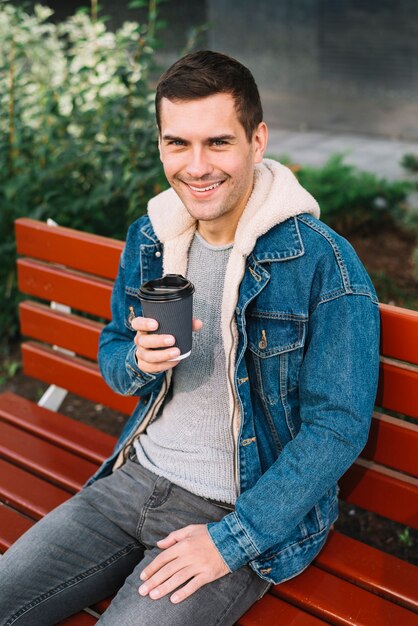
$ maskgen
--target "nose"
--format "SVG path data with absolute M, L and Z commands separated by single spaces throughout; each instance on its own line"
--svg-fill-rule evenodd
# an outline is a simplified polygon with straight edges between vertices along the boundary
M 211 174 L 213 168 L 210 163 L 204 150 L 200 147 L 191 151 L 190 155 L 190 159 L 187 165 L 186 169 L 187 175 L 194 179 L 198 179 L 202 178 L 207 175 Z

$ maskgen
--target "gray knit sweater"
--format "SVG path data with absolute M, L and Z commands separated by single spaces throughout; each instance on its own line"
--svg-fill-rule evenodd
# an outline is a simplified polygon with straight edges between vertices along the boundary
M 224 502 L 234 503 L 237 497 L 234 479 L 234 445 L 228 408 L 227 379 L 221 334 L 221 307 L 226 267 L 233 244 L 225 246 L 214 246 L 209 244 L 196 232 L 189 250 L 187 277 L 195 286 L 193 317 L 203 320 L 203 329 L 194 333 L 192 353 L 174 368 L 170 390 L 157 417 L 135 443 L 138 460 L 146 468 L 197 495 Z

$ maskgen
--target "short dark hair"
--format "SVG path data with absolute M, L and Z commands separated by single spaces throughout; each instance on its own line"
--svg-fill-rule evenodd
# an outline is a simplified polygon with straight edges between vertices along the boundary
M 161 101 L 163 97 L 173 101 L 190 101 L 210 96 L 219 93 L 228 93 L 233 97 L 238 118 L 245 130 L 248 141 L 252 139 L 253 133 L 263 119 L 263 112 L 258 89 L 253 76 L 250 70 L 233 58 L 221 53 L 210 51 L 198 51 L 182 57 L 167 69 L 158 82 L 155 101 L 157 125 L 161 133 Z

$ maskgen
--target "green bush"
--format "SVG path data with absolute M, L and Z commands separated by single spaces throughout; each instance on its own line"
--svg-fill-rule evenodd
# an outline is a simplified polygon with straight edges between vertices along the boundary
M 319 202 L 321 209 L 321 218 L 334 229 L 343 234 L 361 230 L 372 232 L 381 227 L 387 227 L 390 223 L 407 224 L 410 212 L 407 202 L 408 197 L 414 187 L 410 181 L 389 181 L 369 172 L 365 172 L 343 162 L 344 155 L 339 154 L 332 155 L 322 168 L 308 167 L 304 166 L 297 169 L 296 174 L 300 182 Z
M 154 97 L 149 80 L 156 46 L 157 8 L 159 0 L 149 0 L 147 23 L 126 22 L 115 32 L 108 31 L 104 20 L 96 18 L 96 3 L 92 3 L 93 17 L 82 10 L 57 26 L 49 21 L 52 11 L 46 6 L 36 5 L 32 14 L 0 0 L 0 186 L 0 291 L 2 295 L 0 314 L 0 336 L 4 341 L 17 333 L 16 309 L 17 297 L 13 221 L 20 216 L 45 220 L 50 217 L 60 224 L 115 237 L 123 238 L 128 224 L 145 211 L 147 200 L 166 185 L 159 159 L 153 104 Z

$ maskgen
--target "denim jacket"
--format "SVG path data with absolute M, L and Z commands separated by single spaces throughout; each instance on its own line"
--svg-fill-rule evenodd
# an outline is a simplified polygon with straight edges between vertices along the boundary
M 220 521 L 207 525 L 211 537 L 231 572 L 247 563 L 264 579 L 276 583 L 289 579 L 305 569 L 323 546 L 331 526 L 338 516 L 337 481 L 354 461 L 366 443 L 377 386 L 379 355 L 379 320 L 378 301 L 369 277 L 350 244 L 312 214 L 300 213 L 278 223 L 258 237 L 251 253 L 247 256 L 233 314 L 237 335 L 234 345 L 233 382 L 234 403 L 239 415 L 235 444 L 236 473 L 238 496 L 235 509 Z M 149 374 L 139 370 L 135 360 L 134 332 L 129 323 L 130 307 L 138 316 L 142 314 L 138 293 L 141 282 L 163 275 L 163 245 L 157 236 L 149 217 L 145 216 L 134 223 L 129 230 L 112 297 L 112 320 L 102 331 L 99 350 L 99 366 L 106 381 L 118 393 L 142 397 L 124 428 L 113 453 L 89 482 L 106 475 L 123 462 L 129 445 L 156 415 L 170 384 L 171 373 Z

